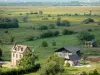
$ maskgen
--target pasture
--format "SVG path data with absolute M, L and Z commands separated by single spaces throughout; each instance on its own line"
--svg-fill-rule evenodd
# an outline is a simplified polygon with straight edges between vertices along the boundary
M 100 25 L 97 24 L 97 23 L 100 19 L 100 6 L 45 6 L 12 6 L 0 6 L 0 17 L 16 17 L 18 19 L 19 23 L 19 28 L 18 28 L 0 29 L 0 40 L 2 40 L 7 43 L 5 43 L 2 45 L 0 45 L 0 47 L 3 51 L 3 55 L 2 59 L 5 60 L 10 60 L 11 58 L 11 51 L 10 51 L 13 45 L 13 43 L 8 43 L 10 39 L 11 36 L 13 36 L 15 37 L 14 42 L 15 42 L 19 44 L 27 45 L 33 50 L 34 50 L 37 55 L 38 55 L 39 59 L 37 62 L 39 63 L 43 63 L 49 56 L 53 55 L 55 50 L 62 47 L 67 45 L 71 45 L 80 47 L 82 51 L 87 51 L 87 54 L 96 56 L 96 55 L 100 56 L 100 48 L 84 48 L 84 46 L 79 44 L 78 39 L 76 37 L 77 34 L 67 35 L 62 35 L 61 31 L 62 32 L 65 29 L 72 30 L 76 32 L 84 31 L 88 31 L 90 29 L 93 31 L 89 32 L 95 35 L 95 39 L 100 40 Z M 38 27 L 42 25 L 49 26 L 50 24 L 54 24 L 56 27 L 55 29 L 47 29 L 53 31 L 57 30 L 60 31 L 60 35 L 56 37 L 46 38 L 39 38 L 39 37 L 41 33 L 46 31 L 48 30 L 41 30 L 43 31 L 38 30 Z M 60 19 L 62 20 L 66 20 L 70 21 L 71 25 L 70 27 L 62 26 L 60 27 L 55 25 L 58 17 L 62 18 Z M 84 24 L 80 23 L 85 19 L 88 19 L 86 18 L 90 18 L 94 19 L 95 22 L 94 23 Z M 75 72 L 83 71 L 89 68 L 80 69 L 72 68 L 67 69 L 71 71 L 68 72 L 72 72 L 71 69 L 76 71 Z M 41 43 L 46 40 L 49 46 L 46 48 L 41 47 Z M 26 15 L 27 14 L 28 14 L 28 18 L 27 22 L 23 22 L 22 18 Z M 31 14 L 29 13 L 39 12 L 41 9 L 43 12 L 43 14 L 42 15 L 38 14 Z M 35 37 L 39 39 L 31 40 L 33 41 L 29 41 L 26 39 L 30 37 Z M 91 16 L 85 15 L 83 14 L 89 14 L 91 9 L 92 13 L 92 15 Z M 56 46 L 52 46 L 52 42 L 54 41 L 56 42 Z M 93 65 L 93 69 L 97 68 L 95 66 L 99 65 L 100 67 L 100 64 L 95 64 L 94 67 Z M 43 20 L 43 18 L 48 18 L 48 20 Z M 5 33 L 5 31 L 8 31 L 8 33 Z M 29 75 L 33 75 L 33 73 L 31 74 L 27 74 Z M 37 73 L 34 73 L 34 75 L 37 75 Z M 79 15 L 74 15 L 77 14 Z M 66 75 L 66 70 L 65 73 Z M 60 16 L 58 16 L 59 14 Z

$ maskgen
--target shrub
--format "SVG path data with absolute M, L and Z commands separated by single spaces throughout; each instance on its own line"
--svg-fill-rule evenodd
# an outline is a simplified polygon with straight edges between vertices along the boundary
M 78 33 L 77 36 L 78 40 L 85 41 L 91 41 L 96 37 L 94 35 L 89 33 L 89 32 L 86 31 L 82 31 Z
M 61 24 L 61 19 L 62 18 L 58 17 L 56 23 L 57 26 L 60 26 Z
M 89 32 L 93 31 L 91 30 L 93 29 L 88 29 Z
M 70 35 L 76 33 L 74 31 L 68 30 L 66 29 L 62 31 L 62 34 L 65 35 Z
M 64 20 L 63 22 L 62 20 L 61 26 L 70 26 L 70 22 L 68 20 Z
M 51 29 L 55 29 L 56 28 L 54 24 L 50 24 L 49 27 Z
M 5 30 L 4 33 L 8 33 L 8 30 Z
M 43 25 L 38 28 L 40 30 L 47 30 L 48 28 L 49 27 Z
M 9 22 L 5 22 L 3 23 L 4 22 L 0 23 L 0 28 L 19 28 L 19 24 L 16 22 L 17 23 Z
M 61 73 L 65 70 L 63 68 L 63 64 L 64 60 L 63 62 L 62 58 L 59 57 L 54 55 L 54 56 L 49 57 L 49 59 L 43 64 L 42 65 L 39 71 L 39 75 L 63 75 Z
M 42 47 L 48 47 L 48 43 L 45 41 L 42 42 Z
M 39 36 L 42 38 L 45 38 L 57 36 L 59 35 L 59 31 L 48 31 L 43 33 Z
M 34 37 L 32 36 L 30 36 L 25 39 L 28 41 L 33 41 Z
M 94 20 L 90 18 L 86 19 L 81 23 L 85 23 L 86 24 L 94 22 Z
M 66 66 L 69 67 L 70 67 L 70 63 L 66 63 Z

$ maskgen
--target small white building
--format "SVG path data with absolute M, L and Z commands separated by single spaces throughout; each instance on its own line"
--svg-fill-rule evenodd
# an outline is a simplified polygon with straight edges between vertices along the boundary
M 23 58 L 23 54 L 26 52 L 32 52 L 28 46 L 22 45 L 14 44 L 11 51 L 11 64 L 14 66 L 16 66 L 18 61 L 22 58 Z
M 65 46 L 67 47 L 63 47 L 55 51 L 55 54 L 59 55 L 57 56 L 63 57 L 65 61 L 64 65 L 66 65 L 68 63 L 71 65 L 69 66 L 74 66 L 79 64 L 81 56 L 81 53 L 79 48 L 72 46 Z

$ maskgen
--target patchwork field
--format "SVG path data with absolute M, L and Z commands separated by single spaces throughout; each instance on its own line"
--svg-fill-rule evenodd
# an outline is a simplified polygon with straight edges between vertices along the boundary
M 53 55 L 55 50 L 64 46 L 69 45 L 78 46 L 83 52 L 84 50 L 91 56 L 100 56 L 100 48 L 84 48 L 84 46 L 79 44 L 79 42 L 77 38 L 76 37 L 77 34 L 67 35 L 61 35 L 63 34 L 61 32 L 65 29 L 72 30 L 76 32 L 84 31 L 88 31 L 90 28 L 92 31 L 90 33 L 95 35 L 95 39 L 98 40 L 100 40 L 100 25 L 97 24 L 97 23 L 100 19 L 100 6 L 46 6 L 48 7 L 42 6 L 7 6 L 0 6 L 0 18 L 5 17 L 14 17 L 18 19 L 19 23 L 19 28 L 18 28 L 0 29 L 0 40 L 5 41 L 3 42 L 7 42 L 2 45 L 0 45 L 0 47 L 3 51 L 3 55 L 2 59 L 5 60 L 10 60 L 11 58 L 10 53 L 12 52 L 10 51 L 13 45 L 13 43 L 9 43 L 11 36 L 13 36 L 15 37 L 14 42 L 18 43 L 19 44 L 27 45 L 33 50 L 34 50 L 37 55 L 38 55 L 39 59 L 37 62 L 39 63 L 43 63 L 49 56 Z M 42 33 L 48 30 L 41 30 L 43 31 L 38 30 L 38 27 L 42 25 L 49 26 L 50 24 L 54 24 L 55 25 L 55 29 L 47 29 L 53 31 L 57 30 L 60 31 L 60 35 L 56 37 L 46 38 L 39 38 L 41 33 Z M 71 25 L 70 27 L 62 26 L 61 27 L 57 26 L 56 25 L 56 21 L 58 17 L 62 18 L 60 19 L 62 20 L 66 20 L 70 21 Z M 70 68 L 67 70 L 71 70 L 68 72 L 72 72 L 75 71 L 75 73 L 81 71 L 83 71 L 89 68 Z M 84 20 L 88 18 L 91 18 L 96 22 L 87 24 L 80 23 Z M 49 46 L 46 48 L 41 47 L 41 43 L 46 40 Z M 27 22 L 23 22 L 22 18 L 26 15 L 27 14 L 28 14 L 28 18 Z M 43 12 L 43 14 L 42 15 L 36 14 L 31 14 L 29 13 L 39 12 L 41 9 Z M 31 36 L 37 38 L 34 40 L 30 41 L 26 40 Z M 100 64 L 98 63 L 96 64 L 92 63 L 90 64 L 95 64 L 93 65 L 97 66 L 92 68 L 94 69 L 98 66 L 100 66 Z M 91 13 L 89 12 L 92 11 L 92 15 L 91 16 L 87 15 L 84 15 L 84 13 L 87 14 Z M 52 42 L 55 41 L 56 41 L 56 46 L 52 46 Z M 30 75 L 37 75 L 37 73 L 33 73 L 31 74 L 27 74 Z M 48 18 L 47 20 L 43 20 L 43 18 Z M 8 33 L 5 33 L 5 31 L 8 31 Z M 79 15 L 74 15 L 77 14 Z M 66 70 L 65 73 L 66 75 Z M 59 14 L 60 16 L 58 16 Z M 68 15 L 69 14 L 71 15 Z

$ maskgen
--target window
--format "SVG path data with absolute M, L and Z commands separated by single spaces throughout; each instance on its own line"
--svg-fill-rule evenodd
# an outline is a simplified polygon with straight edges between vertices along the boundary
M 15 56 L 14 52 L 13 54 L 13 58 Z
M 22 58 L 22 55 L 20 55 L 20 58 Z
M 23 48 L 21 48 L 21 51 L 23 51 Z

